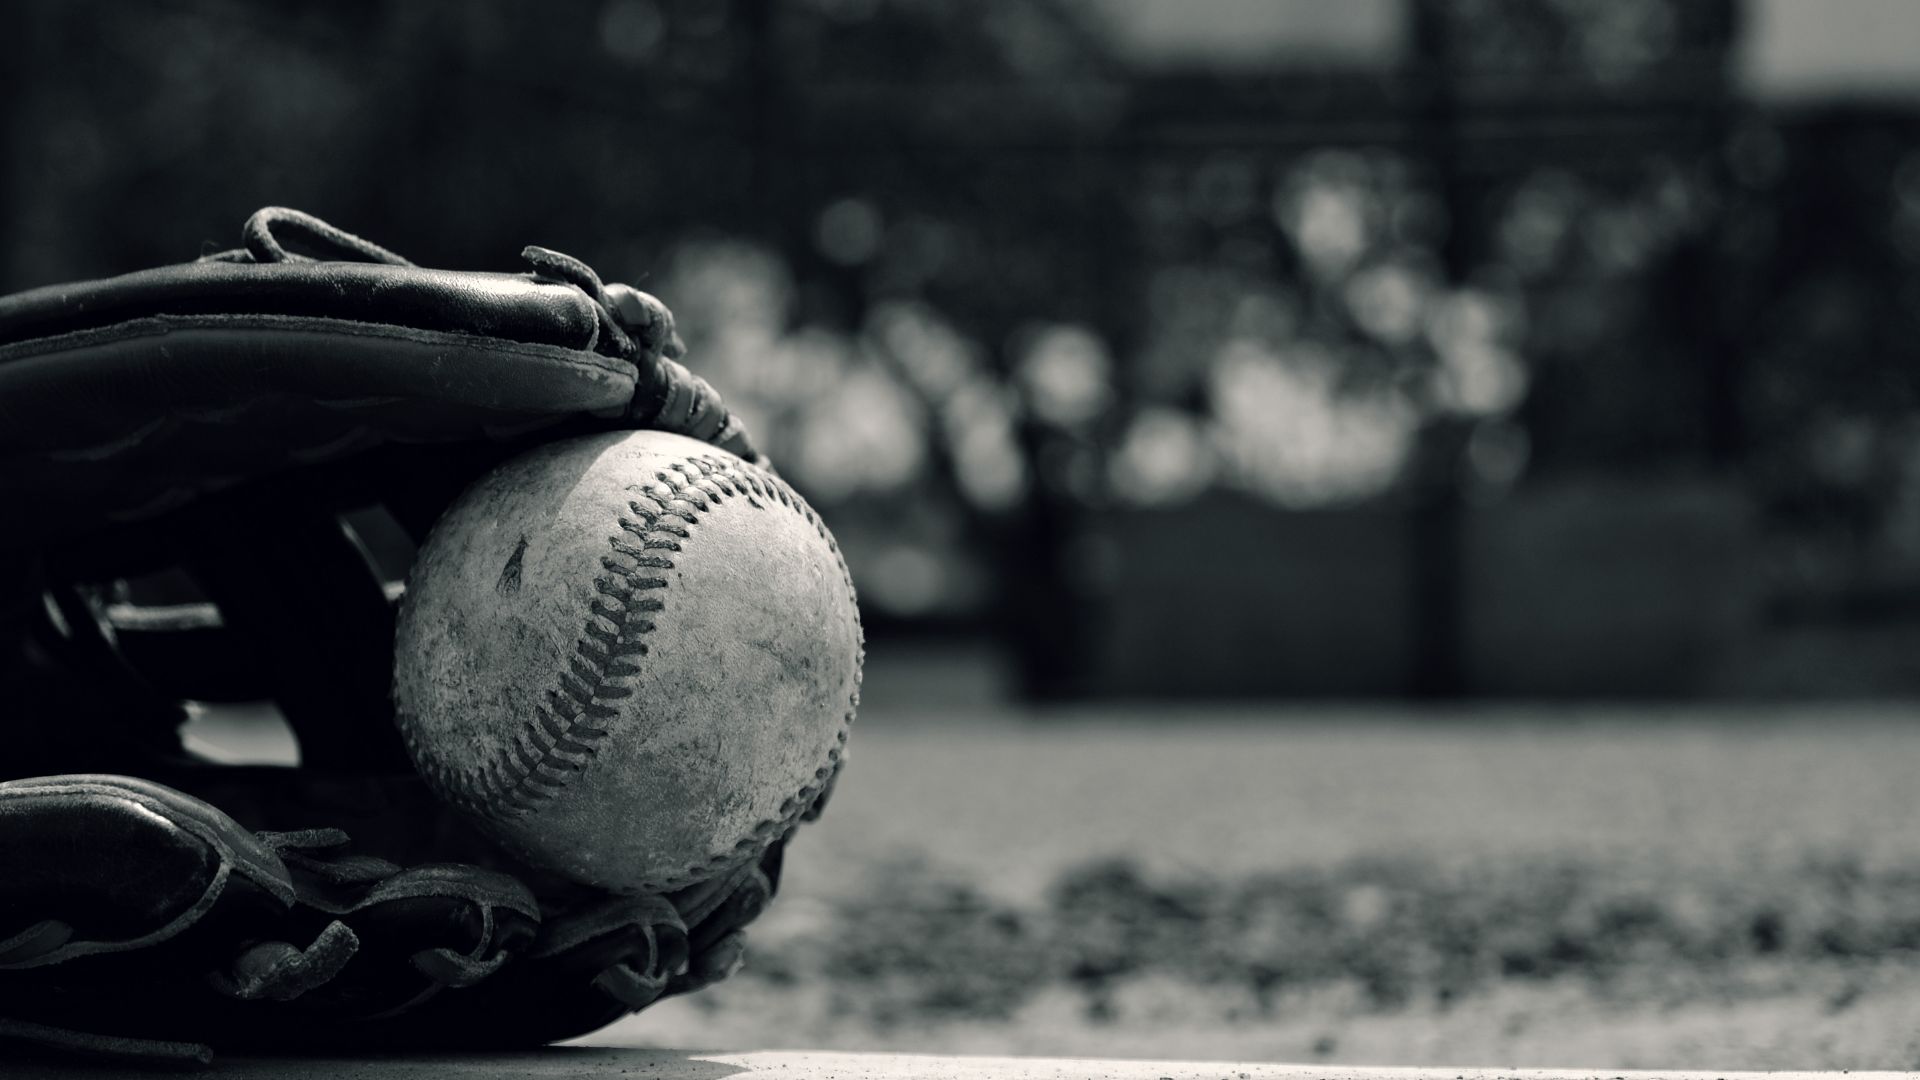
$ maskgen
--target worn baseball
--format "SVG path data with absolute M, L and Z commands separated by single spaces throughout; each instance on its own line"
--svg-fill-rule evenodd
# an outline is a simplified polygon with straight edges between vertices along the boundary
M 839 767 L 857 702 L 863 640 L 852 586 L 836 544 L 817 514 L 774 473 L 695 440 L 661 431 L 607 433 L 549 444 L 510 461 L 478 481 L 437 522 L 413 567 L 398 621 L 394 691 L 397 722 L 416 768 L 439 796 L 469 814 L 518 858 L 583 883 L 621 892 L 669 892 L 710 878 L 756 857 L 794 827 Z

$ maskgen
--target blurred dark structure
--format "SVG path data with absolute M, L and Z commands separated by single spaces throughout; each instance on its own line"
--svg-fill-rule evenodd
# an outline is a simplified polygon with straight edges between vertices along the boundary
M 510 269 L 520 244 L 545 243 L 664 296 L 681 315 L 699 365 L 752 417 L 782 466 L 827 512 L 850 552 L 876 640 L 987 638 L 1004 644 L 1030 694 L 1642 695 L 1914 692 L 1920 683 L 1920 269 L 1920 107 L 1901 101 L 1799 106 L 1754 98 L 1740 71 L 1753 9 L 1730 0 L 1386 0 L 1333 4 L 1095 0 L 640 0 L 362 4 L 26 0 L 8 7 L 1 283 L 8 289 L 132 269 L 230 243 L 244 214 L 267 202 L 303 207 L 427 263 Z

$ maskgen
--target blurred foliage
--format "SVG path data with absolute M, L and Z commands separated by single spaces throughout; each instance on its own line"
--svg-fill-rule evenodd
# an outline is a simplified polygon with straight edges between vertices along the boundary
M 1073 520 L 1090 507 L 1177 505 L 1221 489 L 1296 508 L 1404 498 L 1436 482 L 1480 500 L 1555 474 L 1719 472 L 1749 486 L 1782 533 L 1782 589 L 1920 579 L 1920 367 L 1912 364 L 1920 242 L 1920 164 L 1912 115 L 1780 115 L 1736 101 L 1728 72 L 1741 27 L 1734 0 L 1407 0 L 1404 54 L 1346 67 L 1130 66 L 1107 31 L 1103 0 L 578 1 L 538 6 L 491 0 L 252 5 L 233 0 L 26 0 L 8 7 L 4 279 L 9 288 L 121 271 L 230 243 L 235 223 L 261 203 L 300 205 L 429 264 L 509 268 L 521 243 L 546 243 L 663 295 L 680 313 L 698 365 L 747 413 L 784 469 L 836 516 L 877 615 L 972 618 L 1043 608 L 1072 555 Z

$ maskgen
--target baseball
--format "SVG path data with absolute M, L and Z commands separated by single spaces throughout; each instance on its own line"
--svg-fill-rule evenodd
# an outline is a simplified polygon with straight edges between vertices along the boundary
M 415 766 L 439 796 L 470 814 L 515 856 L 579 882 L 621 892 L 671 892 L 753 859 L 795 826 L 839 766 L 858 697 L 863 640 L 853 589 L 836 544 L 814 511 L 776 475 L 696 440 L 655 430 L 588 436 L 543 446 L 500 466 L 463 493 L 436 524 L 415 561 L 398 618 L 394 688 L 396 717 Z

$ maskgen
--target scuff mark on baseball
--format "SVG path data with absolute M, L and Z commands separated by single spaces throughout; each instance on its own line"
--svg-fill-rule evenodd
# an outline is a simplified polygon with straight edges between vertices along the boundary
M 474 483 L 438 521 L 415 561 L 398 619 L 394 691 L 397 721 L 415 766 L 439 796 L 468 813 L 518 857 L 578 881 L 622 892 L 666 892 L 699 882 L 754 858 L 792 829 L 839 768 L 858 699 L 863 640 L 853 588 L 837 546 L 817 514 L 776 475 L 696 440 L 660 431 L 612 432 L 545 445 L 511 461 Z

